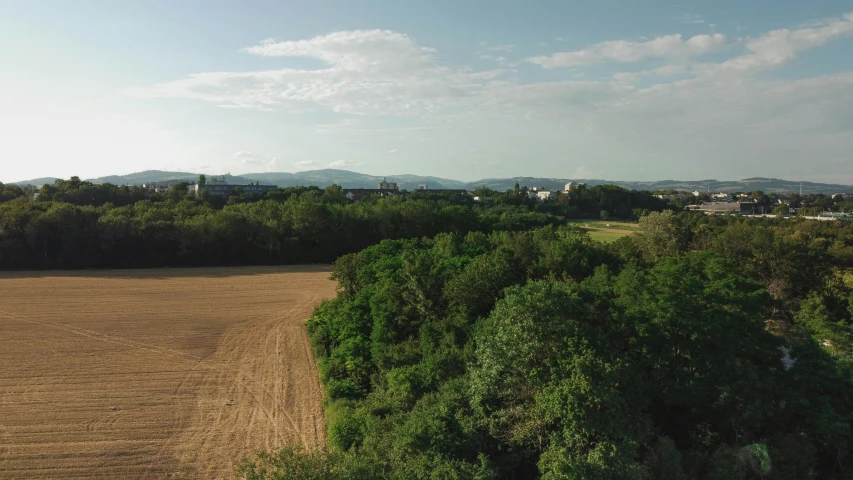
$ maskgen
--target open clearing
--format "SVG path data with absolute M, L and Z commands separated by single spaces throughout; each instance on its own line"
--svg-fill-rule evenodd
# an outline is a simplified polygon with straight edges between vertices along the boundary
M 612 242 L 622 237 L 635 233 L 639 228 L 639 224 L 634 222 L 595 220 L 578 220 L 571 222 L 584 229 L 589 233 L 591 239 L 607 243 Z
M 0 478 L 232 478 L 235 462 L 259 449 L 272 449 L 300 441 L 310 447 L 325 442 L 322 393 L 304 324 L 319 300 L 336 295 L 329 267 L 303 266 L 299 267 L 271 267 L 63 272 L 0 273 Z

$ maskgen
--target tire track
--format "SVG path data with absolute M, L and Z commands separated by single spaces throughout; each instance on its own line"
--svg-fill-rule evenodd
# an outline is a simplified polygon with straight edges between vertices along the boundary
M 34 275 L 0 273 L 0 290 L 4 296 L 0 318 L 0 478 L 232 478 L 235 462 L 258 449 L 270 449 L 302 441 L 309 449 L 323 441 L 322 393 L 304 325 L 317 299 L 335 296 L 336 290 L 324 267 L 212 269 L 209 277 L 205 269 L 115 272 L 66 272 Z

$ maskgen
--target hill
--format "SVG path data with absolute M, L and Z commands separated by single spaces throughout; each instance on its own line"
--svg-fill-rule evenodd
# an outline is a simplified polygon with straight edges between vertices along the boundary
M 800 191 L 800 182 L 773 178 L 756 177 L 739 180 L 721 180 L 711 179 L 693 180 L 617 181 L 598 179 L 545 178 L 539 177 L 486 178 L 472 182 L 466 182 L 438 177 L 407 174 L 391 175 L 384 177 L 337 169 L 321 169 L 294 173 L 282 172 L 249 173 L 236 176 L 228 174 L 224 176 L 229 183 L 242 184 L 252 182 L 283 187 L 316 185 L 322 188 L 334 184 L 347 188 L 375 188 L 383 178 L 398 183 L 401 189 L 412 190 L 423 184 L 436 189 L 472 189 L 484 186 L 501 192 L 512 188 L 516 185 L 531 187 L 543 187 L 554 190 L 561 189 L 569 182 L 591 185 L 612 184 L 631 190 L 668 190 L 724 192 L 729 193 L 739 191 L 748 192 L 759 190 L 769 193 L 795 193 Z M 198 173 L 150 170 L 126 175 L 116 175 L 87 179 L 94 183 L 111 183 L 121 185 L 139 185 L 145 183 L 152 183 L 176 181 L 195 181 L 200 177 Z M 851 192 L 853 187 L 849 185 L 802 182 L 802 190 L 804 194 Z M 56 178 L 46 177 L 13 183 L 19 185 L 41 185 L 54 182 Z M 206 174 L 208 178 L 221 175 Z
M 666 190 L 723 192 L 728 193 L 761 190 L 767 193 L 777 193 L 781 194 L 796 193 L 800 191 L 800 182 L 771 178 L 750 178 L 739 180 L 721 180 L 710 179 L 687 181 L 683 180 L 637 181 L 616 181 L 592 179 L 543 178 L 531 177 L 516 177 L 512 178 L 497 178 L 485 179 L 469 183 L 470 188 L 484 186 L 495 190 L 502 191 L 513 188 L 516 183 L 522 186 L 533 187 L 544 187 L 548 189 L 563 189 L 567 182 L 583 183 L 589 185 L 612 184 L 631 190 L 646 190 L 651 191 Z M 849 185 L 802 182 L 802 190 L 804 194 L 830 194 L 853 191 L 853 186 Z

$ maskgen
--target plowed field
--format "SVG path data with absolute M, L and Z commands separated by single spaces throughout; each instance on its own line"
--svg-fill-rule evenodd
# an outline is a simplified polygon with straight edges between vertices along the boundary
M 298 441 L 311 447 L 325 442 L 322 393 L 304 325 L 316 303 L 336 293 L 327 267 L 265 267 L 257 268 L 182 269 L 87 272 L 0 273 L 0 478 L 233 478 L 234 463 L 258 449 L 272 449 Z

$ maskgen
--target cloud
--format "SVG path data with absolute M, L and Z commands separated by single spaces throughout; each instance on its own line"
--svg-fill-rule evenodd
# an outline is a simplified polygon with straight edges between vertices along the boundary
M 686 13 L 677 19 L 681 22 L 687 24 L 703 24 L 706 22 L 701 15 L 691 14 Z
M 629 84 L 634 83 L 643 78 L 652 76 L 661 77 L 666 77 L 687 74 L 691 71 L 686 66 L 678 64 L 671 64 L 653 69 L 637 71 L 638 72 L 622 72 L 614 74 L 613 78 L 615 81 Z
M 328 66 L 315 70 L 287 69 L 246 72 L 210 72 L 194 74 L 186 78 L 149 87 L 127 89 L 126 93 L 141 98 L 187 98 L 210 102 L 220 106 L 272 110 L 284 110 L 297 113 L 322 110 L 359 115 L 421 115 L 440 110 L 457 99 L 469 96 L 482 82 L 500 75 L 500 70 L 475 72 L 468 69 L 455 69 L 440 64 L 433 57 L 434 50 L 418 46 L 410 37 L 397 32 L 374 30 L 359 30 L 334 33 L 298 41 L 283 41 L 267 40 L 256 46 L 245 49 L 248 53 L 269 57 L 308 57 L 324 61 Z
M 399 148 L 395 148 L 387 151 L 386 153 L 390 154 L 394 154 L 397 153 L 398 149 Z
M 365 164 L 361 162 L 355 162 L 347 160 L 338 160 L 329 163 L 326 168 L 336 169 L 351 168 L 362 166 Z
M 809 27 L 794 30 L 782 29 L 771 31 L 756 38 L 747 39 L 744 46 L 750 52 L 725 61 L 721 64 L 708 66 L 707 70 L 714 71 L 747 71 L 760 70 L 777 67 L 786 64 L 795 59 L 798 53 L 821 46 L 834 39 L 853 35 L 853 13 L 848 13 L 842 17 L 811 23 Z
M 853 13 L 799 28 L 776 30 L 736 43 L 719 34 L 698 35 L 685 39 L 679 33 L 636 42 L 617 40 L 598 43 L 583 49 L 527 59 L 547 69 L 615 62 L 626 68 L 609 79 L 598 79 L 595 70 L 574 69 L 571 80 L 522 82 L 504 70 L 479 70 L 442 64 L 433 49 L 423 47 L 405 34 L 380 30 L 339 32 L 298 41 L 267 41 L 245 50 L 249 54 L 271 57 L 301 56 L 323 60 L 324 66 L 311 70 L 290 68 L 245 72 L 206 72 L 130 92 L 144 98 L 190 98 L 231 107 L 292 112 L 317 110 L 342 114 L 339 122 L 318 126 L 315 132 L 331 134 L 374 135 L 393 145 L 404 129 L 431 128 L 435 138 L 471 121 L 502 125 L 506 122 L 543 122 L 537 125 L 585 138 L 602 139 L 601 150 L 616 144 L 662 152 L 673 158 L 701 159 L 712 163 L 740 157 L 746 166 L 752 159 L 849 159 L 853 122 L 853 72 L 794 80 L 769 78 L 753 74 L 784 65 L 806 51 L 853 33 Z M 697 60 L 702 54 L 724 50 L 729 58 L 712 62 Z M 648 59 L 662 60 L 660 66 L 632 69 L 633 63 Z M 299 168 L 324 168 L 314 161 L 294 163 Z M 411 117 L 391 125 L 380 117 Z
M 233 153 L 232 157 L 235 161 L 226 166 L 237 167 L 241 169 L 250 168 L 255 170 L 260 169 L 265 172 L 277 171 L 281 165 L 282 157 L 265 153 L 260 153 L 241 151 Z
M 302 161 L 298 161 L 293 164 L 298 170 L 317 169 L 321 168 L 321 166 L 315 162 L 310 160 L 304 160 Z
M 602 42 L 591 46 L 583 50 L 568 52 L 559 52 L 545 56 L 530 57 L 525 60 L 548 69 L 596 64 L 608 61 L 623 63 L 632 63 L 648 58 L 688 58 L 702 55 L 719 50 L 725 46 L 727 41 L 723 34 L 715 33 L 694 36 L 684 41 L 680 34 L 667 35 L 658 37 L 651 40 L 640 42 L 631 42 L 622 40 Z
M 487 50 L 495 52 L 504 52 L 508 53 L 512 51 L 516 47 L 513 45 L 497 45 L 493 46 L 490 46 L 486 47 Z
M 364 165 L 364 163 L 354 162 L 347 160 L 338 160 L 325 164 L 310 160 L 303 160 L 292 163 L 298 171 L 322 169 L 339 169 L 359 167 Z
M 580 179 L 590 179 L 594 177 L 594 173 L 584 166 L 578 166 L 575 171 L 570 174 L 569 178 Z

